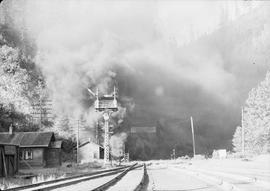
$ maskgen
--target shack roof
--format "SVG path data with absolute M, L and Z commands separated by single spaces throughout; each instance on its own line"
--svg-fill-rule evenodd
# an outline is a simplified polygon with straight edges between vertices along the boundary
M 87 141 L 79 145 L 79 148 L 84 147 L 86 145 L 92 145 L 99 146 L 101 148 L 105 148 L 103 146 L 98 144 L 91 141 Z M 75 149 L 77 149 L 76 147 Z
M 62 146 L 62 141 L 54 141 L 56 142 L 52 142 L 50 146 L 50 148 L 61 148 Z
M 0 145 L 20 145 L 20 143 L 23 137 L 23 134 L 16 134 L 18 133 L 14 134 L 4 133 L 0 133 Z
M 0 144 L 11 145 L 18 145 L 21 147 L 49 147 L 50 142 L 55 140 L 54 133 L 52 132 L 17 132 L 12 134 L 6 133 L 0 133 Z

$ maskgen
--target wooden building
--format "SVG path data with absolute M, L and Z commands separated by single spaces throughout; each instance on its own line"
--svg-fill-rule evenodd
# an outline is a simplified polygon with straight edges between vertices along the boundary
M 53 132 L 17 132 L 13 133 L 0 133 L 0 140 L 5 139 L 10 140 L 11 145 L 14 141 L 18 147 L 19 159 L 19 168 L 23 168 L 44 167 L 52 167 L 61 165 L 61 141 L 55 141 L 55 137 Z
M 21 141 L 19 146 L 20 150 L 19 155 L 19 161 L 20 167 L 50 167 L 57 166 L 61 165 L 61 141 L 55 141 L 55 137 L 53 132 L 23 132 L 23 137 Z

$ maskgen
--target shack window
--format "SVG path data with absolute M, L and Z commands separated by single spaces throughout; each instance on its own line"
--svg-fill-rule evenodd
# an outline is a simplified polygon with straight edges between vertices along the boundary
M 33 158 L 33 151 L 30 149 L 24 149 L 26 150 L 21 150 L 19 156 L 21 160 L 32 160 Z
M 32 160 L 33 158 L 33 154 L 32 150 L 25 150 L 25 160 Z

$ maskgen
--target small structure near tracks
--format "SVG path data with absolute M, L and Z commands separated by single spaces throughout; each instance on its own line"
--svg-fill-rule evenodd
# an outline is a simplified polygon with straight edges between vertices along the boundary
M 13 133 L 11 129 L 10 132 L 4 133 L 0 133 L 0 139 L 1 157 L 2 157 L 1 161 L 0 172 L 6 165 L 7 171 L 6 175 L 8 173 L 11 175 L 15 174 L 18 170 L 18 168 L 48 167 L 52 167 L 61 165 L 61 141 L 55 141 L 55 136 L 53 132 L 14 132 Z M 7 161 L 5 165 L 3 161 L 3 157 Z
M 212 158 L 219 159 L 223 159 L 227 158 L 227 154 L 226 149 L 217 149 L 219 150 L 214 150 L 212 156 Z
M 93 162 L 100 159 L 104 159 L 104 148 L 100 145 L 95 143 L 90 140 L 80 145 L 79 146 L 79 152 L 78 152 L 80 156 L 80 162 L 82 163 Z

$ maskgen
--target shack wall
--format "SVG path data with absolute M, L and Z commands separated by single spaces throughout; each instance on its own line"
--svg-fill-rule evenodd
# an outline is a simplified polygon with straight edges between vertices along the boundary
M 89 143 L 79 148 L 79 158 L 82 164 L 83 163 L 92 162 L 96 160 L 101 158 L 100 153 L 100 149 L 101 149 L 99 145 L 91 143 Z
M 61 166 L 62 161 L 61 160 L 61 148 L 48 148 L 47 150 L 46 148 L 45 155 L 46 167 L 52 167 Z
M 46 163 L 44 159 L 44 148 L 20 148 L 20 158 L 19 162 L 20 168 L 30 168 L 30 166 L 33 167 L 43 167 L 47 164 Z M 28 152 L 32 153 L 32 157 L 26 157 L 26 152 Z

